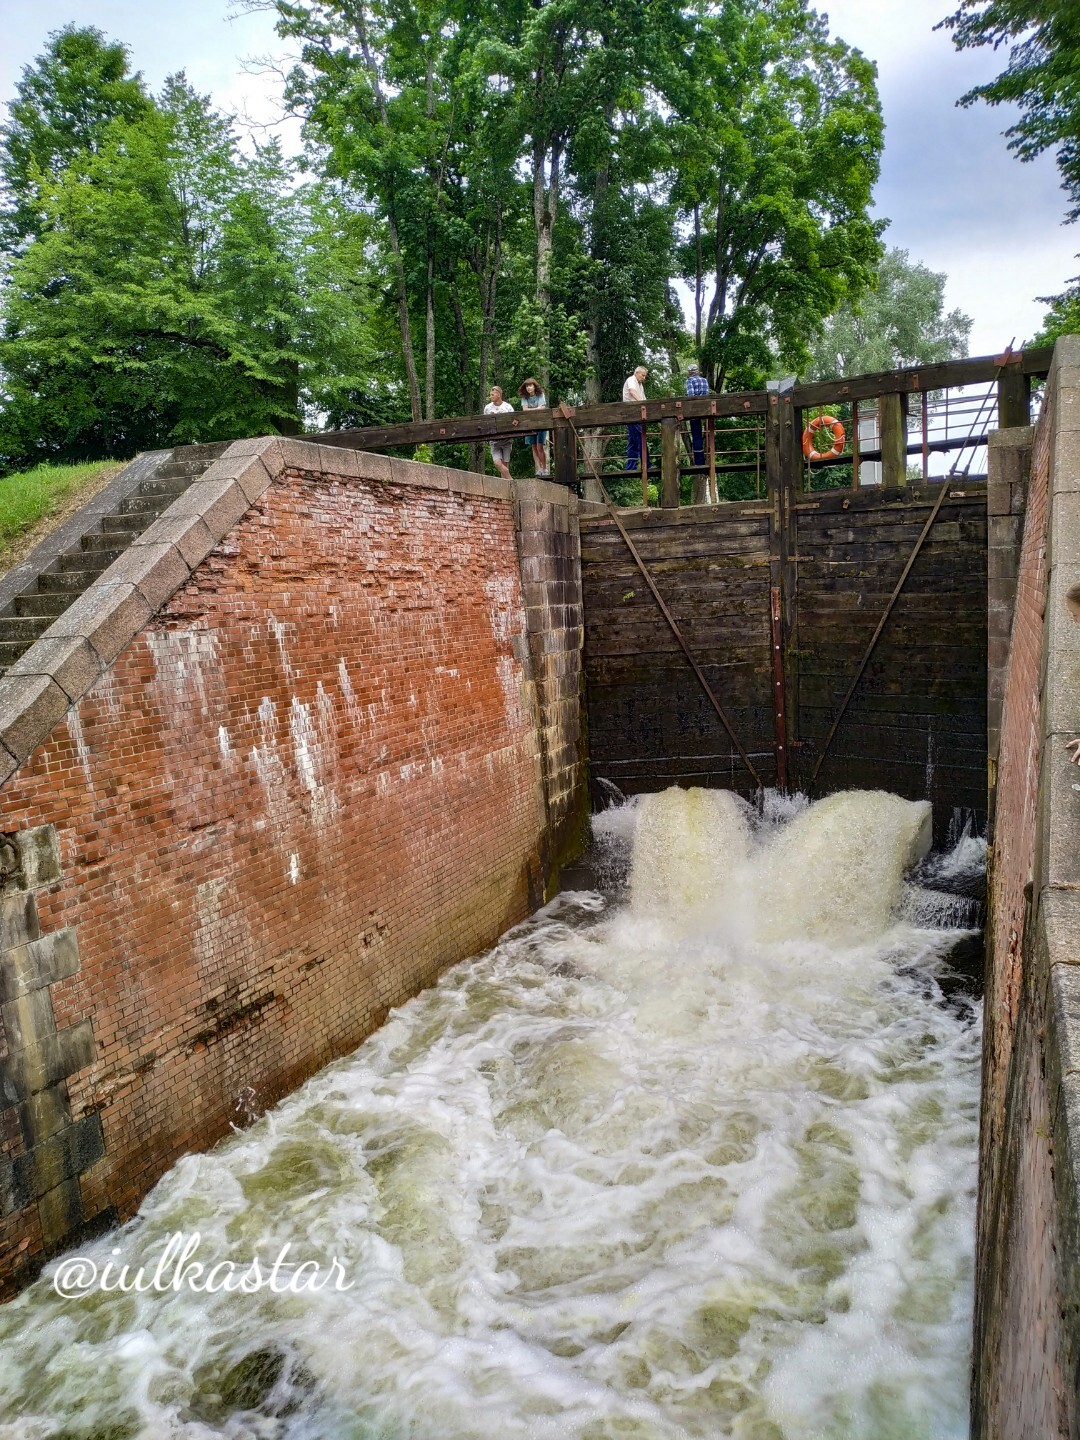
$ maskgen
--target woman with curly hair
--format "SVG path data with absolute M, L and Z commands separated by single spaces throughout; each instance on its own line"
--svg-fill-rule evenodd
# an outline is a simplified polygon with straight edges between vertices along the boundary
M 548 401 L 540 385 L 533 377 L 529 377 L 518 387 L 522 410 L 537 409 L 548 409 Z M 532 446 L 535 473 L 538 478 L 547 478 L 549 474 L 546 449 L 548 438 L 547 430 L 521 437 Z

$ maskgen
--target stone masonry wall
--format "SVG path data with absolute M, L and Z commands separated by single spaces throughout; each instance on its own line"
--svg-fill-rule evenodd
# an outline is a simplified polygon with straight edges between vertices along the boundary
M 1034 432 L 1033 426 L 995 431 L 989 440 L 989 476 L 987 496 L 988 623 L 987 734 L 989 796 L 996 794 L 996 770 L 999 752 L 1002 709 L 1016 595 Z M 988 817 L 992 829 L 994 815 Z M 1040 503 L 1045 504 L 1045 489 Z
M 1080 338 L 1059 341 L 1032 452 L 1001 711 L 999 754 L 991 766 L 993 830 L 990 857 L 972 1411 L 972 1434 L 979 1440 L 1025 1440 L 1032 1436 L 1080 1438 L 1080 826 L 1080 773 L 1071 764 L 1065 743 L 1080 732 Z M 1013 487 L 1022 484 L 1024 432 L 1014 432 L 991 446 L 991 505 L 1002 519 L 1013 511 Z M 1000 569 L 998 601 L 1007 608 L 1009 576 Z
M 544 898 L 578 810 L 580 598 L 576 585 L 576 500 L 554 485 L 523 486 L 284 440 L 234 445 L 0 683 L 0 1129 L 0 1287 L 10 1290 L 48 1255 L 90 1229 L 128 1216 L 169 1165 L 255 1116 L 331 1059 L 350 1051 L 398 1005 L 455 961 L 484 948 Z

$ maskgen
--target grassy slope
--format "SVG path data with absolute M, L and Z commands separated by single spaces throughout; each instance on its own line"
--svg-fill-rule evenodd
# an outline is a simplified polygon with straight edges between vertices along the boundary
M 123 467 L 123 462 L 97 462 L 66 466 L 40 465 L 33 469 L 0 478 L 0 573 L 10 568 L 27 554 L 52 529 L 94 495 Z

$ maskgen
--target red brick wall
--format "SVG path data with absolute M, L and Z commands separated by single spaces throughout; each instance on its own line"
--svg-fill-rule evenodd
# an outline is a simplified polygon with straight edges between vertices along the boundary
M 432 980 L 443 966 L 488 945 L 536 899 L 544 805 L 512 507 L 506 500 L 292 474 L 274 484 L 3 788 L 3 831 L 56 825 L 62 878 L 36 893 L 42 933 L 75 926 L 80 956 L 78 973 L 49 986 L 57 1030 L 92 1017 L 97 1059 L 67 1082 L 73 1119 L 100 1112 L 106 1154 L 81 1176 L 82 1211 L 131 1213 L 150 1185 L 186 1150 L 204 1147 L 362 1040 L 392 1007 Z M 0 1271 L 10 1273 L 41 1248 L 38 1208 L 30 1204 L 0 1221 Z M 22 1144 L 11 1107 L 0 1116 L 0 1156 L 16 1157 Z
M 994 811 L 1003 819 L 995 830 L 989 870 L 991 896 L 984 1047 L 982 1143 L 983 1164 L 992 1165 L 1000 1147 L 1000 1128 L 1004 1113 L 1004 1090 L 1018 1010 L 1021 971 L 1020 954 L 1027 909 L 1025 891 L 1034 859 L 1041 725 L 1041 677 L 1046 583 L 1047 502 L 1053 401 L 1051 397 L 1035 437 L 1006 673 Z
M 1048 495 L 1057 388 L 1051 383 L 1034 442 L 1005 678 L 990 861 L 983 1064 L 973 1383 L 972 1434 L 980 1440 L 1021 1440 L 1070 1434 L 1063 1361 L 1065 1355 L 1051 1120 L 1044 1042 L 1047 1020 L 1042 988 L 1030 974 L 1032 945 L 1030 918 L 1038 814 L 1043 701 L 1044 613 L 1046 608 Z M 991 465 L 1002 457 L 991 448 Z

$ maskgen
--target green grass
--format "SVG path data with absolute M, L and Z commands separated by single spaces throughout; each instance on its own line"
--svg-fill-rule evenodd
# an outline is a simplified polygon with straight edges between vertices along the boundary
M 101 488 L 122 466 L 123 462 L 95 461 L 72 465 L 56 465 L 44 464 L 0 478 L 0 570 L 8 568 L 28 547 L 28 542 L 35 543 L 52 528 L 50 520 L 56 523 Z

